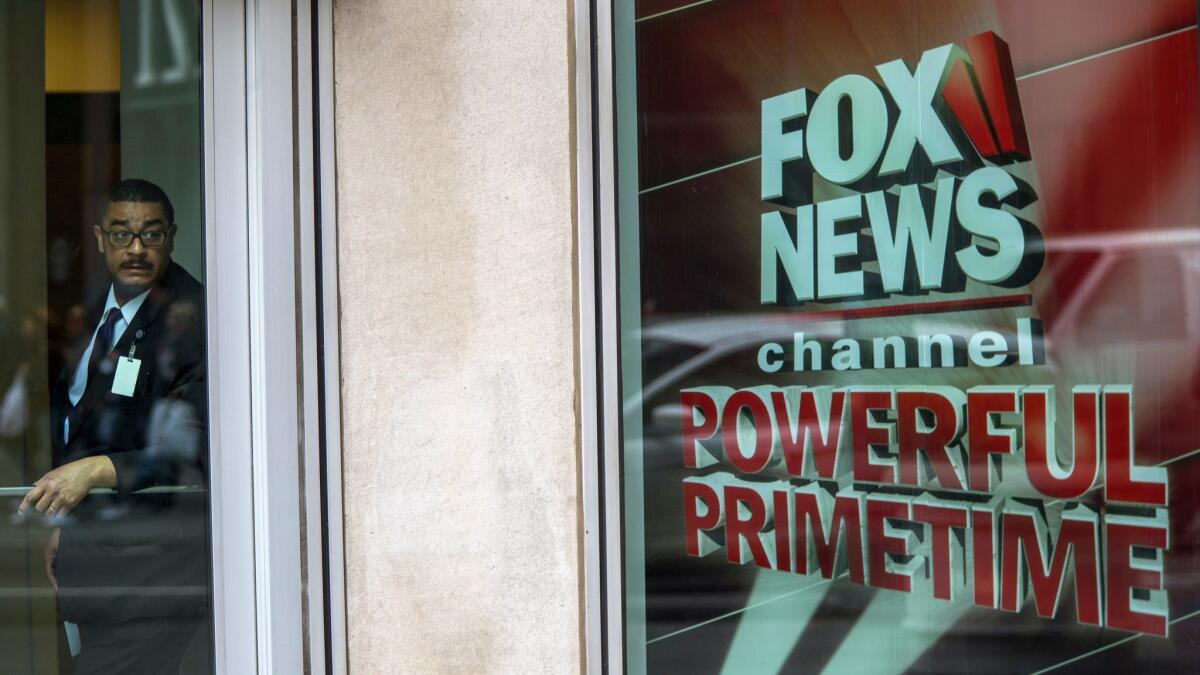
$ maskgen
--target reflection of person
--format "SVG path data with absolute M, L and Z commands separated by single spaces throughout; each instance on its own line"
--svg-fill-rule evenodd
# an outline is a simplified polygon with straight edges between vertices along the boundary
M 57 590 L 63 618 L 78 624 L 81 647 L 76 673 L 176 672 L 183 652 L 204 619 L 208 605 L 208 560 L 204 494 L 165 490 L 139 491 L 156 486 L 203 485 L 206 465 L 203 288 L 191 275 L 171 260 L 175 230 L 173 207 L 163 190 L 144 180 L 125 180 L 112 189 L 101 224 L 93 227 L 98 249 L 103 256 L 112 281 L 106 295 L 92 307 L 86 324 L 91 330 L 76 362 L 69 365 L 52 392 L 51 417 L 55 468 L 39 479 L 20 505 L 22 511 L 32 508 L 54 517 L 59 525 L 47 549 L 47 574 Z M 109 487 L 112 492 L 88 492 Z
M 29 398 L 26 380 L 29 370 L 27 352 L 21 329 L 10 312 L 4 297 L 0 295 L 0 356 L 0 401 L 0 480 L 10 482 L 20 474 L 18 456 L 20 452 L 21 440 L 29 420 Z

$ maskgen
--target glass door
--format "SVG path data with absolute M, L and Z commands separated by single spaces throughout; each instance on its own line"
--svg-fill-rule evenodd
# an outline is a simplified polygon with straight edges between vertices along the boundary
M 25 0 L 0 4 L 0 235 L 0 510 L 0 648 L 6 673 L 213 672 L 213 660 L 205 262 L 205 226 L 201 113 L 201 6 L 192 0 Z

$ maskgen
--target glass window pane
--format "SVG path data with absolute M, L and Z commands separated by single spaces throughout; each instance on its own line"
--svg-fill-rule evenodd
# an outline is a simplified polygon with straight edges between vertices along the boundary
M 628 672 L 1032 672 L 1059 666 L 1134 672 L 1194 668 L 1200 621 L 1195 498 L 1200 457 L 1200 324 L 1193 309 L 1200 298 L 1200 89 L 1196 2 L 838 2 L 626 0 L 614 3 L 618 276 L 622 401 L 621 484 L 624 630 Z
M 0 239 L 0 500 L 7 515 L 0 522 L 0 638 L 5 673 L 212 672 L 207 408 L 200 103 L 200 5 L 192 0 L 38 0 L 0 3 Z

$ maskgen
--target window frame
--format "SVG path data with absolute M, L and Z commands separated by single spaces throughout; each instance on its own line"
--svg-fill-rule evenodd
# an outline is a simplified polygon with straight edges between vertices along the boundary
M 584 538 L 583 584 L 584 658 L 587 672 L 625 673 L 626 653 L 621 494 L 621 464 L 619 438 L 622 432 L 619 371 L 617 246 L 616 227 L 616 159 L 613 28 L 613 1 L 574 0 L 574 68 L 576 137 L 577 307 L 579 326 L 580 447 L 581 489 Z
M 240 673 L 253 663 L 257 672 L 344 673 L 346 665 L 341 493 L 340 416 L 337 313 L 336 209 L 333 178 L 332 7 L 331 0 L 205 0 L 202 5 L 202 49 L 205 240 L 209 380 L 215 672 Z

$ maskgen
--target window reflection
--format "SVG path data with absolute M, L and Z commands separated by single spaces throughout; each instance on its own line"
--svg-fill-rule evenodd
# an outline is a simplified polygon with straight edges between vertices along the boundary
M 205 312 L 202 254 L 199 4 L 193 0 L 46 0 L 0 4 L 0 120 L 0 375 L 0 499 L 7 514 L 0 523 L 0 640 L 5 673 L 200 673 L 212 671 Z
M 1193 495 L 1200 442 L 1200 326 L 1196 318 L 1200 160 L 1195 3 L 1171 0 L 1098 6 L 1019 0 L 965 3 L 891 2 L 683 2 L 648 0 L 614 5 L 617 220 L 622 402 L 621 493 L 625 647 L 628 670 L 654 672 L 1029 672 L 1062 668 L 1132 672 L 1177 669 L 1196 660 L 1191 638 L 1200 627 L 1195 578 L 1197 518 Z M 874 427 L 900 433 L 899 412 L 874 408 L 862 428 L 841 435 L 843 449 L 859 442 L 862 473 L 815 476 L 787 467 L 784 454 L 815 453 L 813 441 L 787 445 L 780 434 L 798 433 L 799 404 L 716 411 L 692 403 L 692 389 L 708 388 L 712 400 L 745 391 L 747 401 L 802 386 L 816 398 L 834 390 L 961 392 L 977 387 L 1054 387 L 1059 393 L 1053 439 L 1064 463 L 1076 442 L 1068 391 L 1095 385 L 1130 388 L 1133 464 L 1169 477 L 1169 549 L 1157 559 L 1149 542 L 1134 554 L 1144 570 L 1162 561 L 1164 595 L 1152 584 L 1129 597 L 1170 617 L 1170 636 L 1130 640 L 1117 622 L 1089 627 L 1066 599 L 1051 621 L 1028 602 L 1003 613 L 888 586 L 893 569 L 913 574 L 914 584 L 934 581 L 931 531 L 920 518 L 886 517 L 901 546 L 879 554 L 889 534 L 867 541 L 882 562 L 865 585 L 798 569 L 801 526 L 795 502 L 753 498 L 807 489 L 831 500 L 844 489 L 901 503 L 928 494 L 939 500 L 958 496 L 950 481 L 878 480 L 870 464 L 896 461 L 899 442 L 873 435 Z M 1040 274 L 991 289 L 976 276 L 953 284 L 924 284 L 925 271 L 941 268 L 940 248 L 889 255 L 885 232 L 901 221 L 830 217 L 822 235 L 819 204 L 904 201 L 904 185 L 924 185 L 936 216 L 936 182 L 987 166 L 1029 185 L 1036 200 L 996 206 L 1036 225 Z M 881 150 L 858 175 L 822 172 L 816 157 L 838 155 L 839 168 L 872 142 L 895 143 L 901 110 L 916 99 L 902 94 L 876 116 L 847 95 L 819 116 L 820 97 L 856 82 L 873 95 L 893 95 L 887 63 L 917 74 L 929 51 L 946 45 L 968 56 L 974 36 L 1003 40 L 1013 62 L 1011 84 L 1031 153 L 995 154 L 986 127 L 998 134 L 1013 118 L 989 113 L 975 134 L 956 111 L 952 69 L 922 83 L 922 119 L 970 140 L 971 170 L 936 159 L 937 135 L 922 135 L 902 181 Z M 1025 363 L 954 358 L 949 365 L 858 368 L 858 342 L 891 336 L 911 354 L 925 336 L 968 339 L 985 331 L 999 344 L 1030 346 Z M 1057 521 L 1065 503 L 1081 502 L 1121 516 L 1107 490 L 1120 479 L 1112 471 L 1089 492 L 1069 499 L 1034 501 Z M 882 284 L 890 266 L 893 296 L 812 292 L 845 271 Z M 964 499 L 1027 500 L 1017 486 Z M 831 364 L 832 343 L 844 341 L 847 356 L 844 369 Z M 731 461 L 762 448 L 773 465 Z M 937 464 L 924 458 L 909 464 L 913 474 L 936 472 Z M 958 77 L 983 71 L 987 58 L 973 58 Z M 936 414 L 904 417 L 927 432 Z M 781 231 L 794 258 L 774 255 Z M 812 344 L 825 366 L 796 355 Z M 783 100 L 790 106 L 782 118 L 765 113 Z

